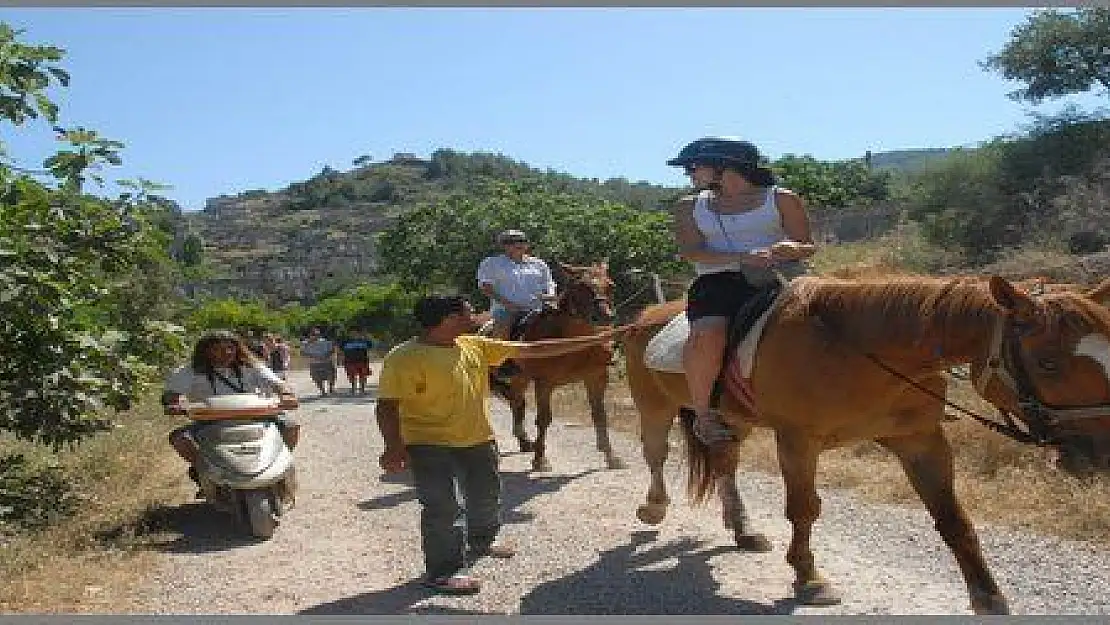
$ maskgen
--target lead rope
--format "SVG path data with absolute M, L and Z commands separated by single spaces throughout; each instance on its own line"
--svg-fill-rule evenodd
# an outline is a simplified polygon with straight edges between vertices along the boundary
M 1045 446 L 1048 442 L 1020 429 L 1008 412 L 999 410 L 1006 422 L 1000 423 L 961 406 L 940 395 L 904 374 L 889 366 L 872 353 L 863 351 L 854 345 L 850 345 L 885 371 L 932 398 L 976 421 L 989 429 L 1023 443 Z M 995 375 L 1012 384 L 1012 376 L 1001 367 L 1001 353 L 1005 319 L 1000 318 L 994 329 L 986 370 L 979 382 L 975 383 L 974 388 L 981 395 L 991 377 Z M 827 325 L 818 317 L 817 323 L 828 330 Z

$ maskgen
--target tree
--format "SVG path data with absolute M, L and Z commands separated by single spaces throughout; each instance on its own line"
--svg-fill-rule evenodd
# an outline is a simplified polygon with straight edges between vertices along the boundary
M 861 159 L 831 162 L 819 161 L 808 155 L 802 156 L 787 154 L 770 165 L 782 180 L 781 184 L 800 194 L 811 207 L 840 208 L 870 204 L 887 199 L 890 194 L 890 176 L 888 172 L 870 170 Z
M 1098 85 L 1110 93 L 1110 8 L 1083 7 L 1070 11 L 1049 10 L 1036 12 L 1012 31 L 1010 40 L 999 53 L 990 57 L 980 64 L 985 70 L 998 72 L 1007 79 L 1025 83 L 1025 87 L 1010 93 L 1011 98 L 1037 104 L 1045 99 L 1086 92 Z
M 203 243 L 200 237 L 196 234 L 190 233 L 185 238 L 182 245 L 182 255 L 181 260 L 184 266 L 189 267 L 194 267 L 200 265 L 203 260 Z
M 314 306 L 298 313 L 296 320 L 287 316 L 289 327 L 301 330 L 314 326 L 329 328 L 342 332 L 349 328 L 362 328 L 378 338 L 390 342 L 395 342 L 414 335 L 420 330 L 413 316 L 413 308 L 417 295 L 403 288 L 397 283 L 390 284 L 362 285 L 324 299 Z
M 642 269 L 668 275 L 679 273 L 686 267 L 674 258 L 676 250 L 671 233 L 669 212 L 637 210 L 622 204 L 569 193 L 552 191 L 544 182 L 528 179 L 508 183 L 484 178 L 478 190 L 454 193 L 442 201 L 418 206 L 380 235 L 378 250 L 385 270 L 398 278 L 405 288 L 423 293 L 445 288 L 479 298 L 474 271 L 483 257 L 499 252 L 493 239 L 500 230 L 519 227 L 529 234 L 537 254 L 550 262 L 558 260 L 570 264 L 581 264 L 607 259 L 617 288 L 617 304 L 642 285 L 628 270 Z
M 23 31 L 15 31 L 8 24 L 0 22 L 0 119 L 5 119 L 17 126 L 24 124 L 27 120 L 42 117 L 51 122 L 56 122 L 58 107 L 47 97 L 46 90 L 55 83 L 61 86 L 69 86 L 70 75 L 55 63 L 61 59 L 65 51 L 53 46 L 29 45 L 18 42 L 17 37 Z
M 91 196 L 81 189 L 86 178 L 99 179 L 98 168 L 119 162 L 119 144 L 82 128 L 71 130 L 55 127 L 60 139 L 70 146 L 47 159 L 45 172 L 27 171 L 2 158 L 0 169 L 0 429 L 58 449 L 111 426 L 104 409 L 127 409 L 182 348 L 179 329 L 166 321 L 172 313 L 174 268 L 168 256 L 169 235 L 160 225 L 173 221 L 166 203 L 151 195 L 148 184 L 130 183 L 131 190 L 112 200 Z M 62 59 L 62 49 L 18 43 L 15 30 L 0 22 L 0 122 L 18 126 L 39 117 L 56 124 L 59 108 L 45 96 L 48 88 L 68 84 L 68 74 L 53 63 Z M 53 180 L 36 180 L 35 175 L 52 176 Z
M 941 161 L 930 164 L 910 177 L 907 205 L 908 217 L 920 224 L 927 240 L 940 245 L 959 248 L 975 260 L 989 260 L 1002 244 L 1016 244 L 1025 216 L 999 185 L 1006 145 L 1003 141 L 974 150 L 957 151 Z
M 185 325 L 194 333 L 217 329 L 239 331 L 258 328 L 281 331 L 285 330 L 285 325 L 281 315 L 266 308 L 259 302 L 243 302 L 233 299 L 212 299 L 201 302 L 189 315 Z

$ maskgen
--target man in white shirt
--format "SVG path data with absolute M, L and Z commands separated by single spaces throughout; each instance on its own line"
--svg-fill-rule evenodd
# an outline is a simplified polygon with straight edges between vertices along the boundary
M 501 232 L 496 239 L 503 248 L 503 254 L 487 257 L 481 261 L 476 275 L 480 291 L 491 299 L 491 321 L 480 333 L 496 338 L 506 339 L 514 322 L 529 312 L 541 309 L 544 302 L 555 298 L 555 284 L 548 266 L 542 259 L 529 255 L 529 239 L 523 231 L 512 229 Z

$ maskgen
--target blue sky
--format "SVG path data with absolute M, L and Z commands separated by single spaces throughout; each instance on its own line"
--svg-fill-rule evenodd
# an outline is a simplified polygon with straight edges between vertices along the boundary
M 62 46 L 73 83 L 57 94 L 65 125 L 84 125 L 125 143 L 124 166 L 110 173 L 113 178 L 140 176 L 175 186 L 166 194 L 188 209 L 201 208 L 206 198 L 253 189 L 275 190 L 313 175 L 326 165 L 345 171 L 360 154 L 384 160 L 397 151 L 426 155 L 437 148 L 499 152 L 532 165 L 600 179 L 616 177 L 679 185 L 684 178 L 663 163 L 686 141 L 708 134 L 740 136 L 755 142 L 773 159 L 790 152 L 832 160 L 892 149 L 970 145 L 1021 128 L 1032 108 L 1004 97 L 1018 86 L 980 69 L 976 63 L 1001 48 L 1029 9 L 912 8 L 512 9 L 352 8 L 348 9 L 110 8 L 4 9 L 0 19 L 25 30 L 23 41 Z M 40 124 L 13 133 L 4 126 L 3 139 L 20 164 L 36 166 L 53 146 L 47 126 Z M 1093 95 L 1072 99 L 1088 109 L 1104 103 Z M 1037 110 L 1055 111 L 1062 103 L 1047 103 Z

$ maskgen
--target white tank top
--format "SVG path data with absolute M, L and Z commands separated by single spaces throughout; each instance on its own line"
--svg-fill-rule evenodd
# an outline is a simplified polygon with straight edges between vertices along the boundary
M 755 209 L 736 214 L 723 214 L 710 209 L 710 201 L 714 194 L 710 191 L 702 191 L 696 199 L 693 214 L 696 226 L 704 237 L 706 250 L 717 252 L 749 252 L 760 249 L 765 249 L 786 238 L 781 222 L 781 217 L 775 202 L 777 187 L 769 187 L 763 204 Z M 695 271 L 699 275 L 729 271 L 749 273 L 771 273 L 767 271 L 751 267 L 737 261 L 728 263 L 716 263 L 694 262 Z

